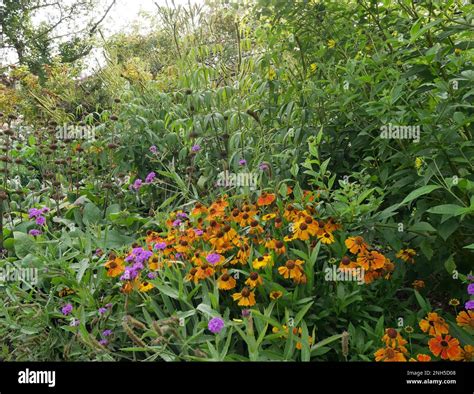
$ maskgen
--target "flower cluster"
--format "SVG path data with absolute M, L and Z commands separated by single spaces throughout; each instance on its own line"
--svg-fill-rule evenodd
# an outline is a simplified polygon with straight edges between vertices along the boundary
M 305 192 L 306 206 L 288 202 L 284 206 L 273 193 L 262 192 L 254 203 L 247 201 L 235 201 L 231 206 L 226 195 L 207 206 L 197 202 L 189 212 L 178 211 L 171 213 L 166 222 L 164 232 L 148 231 L 144 240 L 145 246 L 141 247 L 136 243 L 124 257 L 111 252 L 105 266 L 109 277 L 120 276 L 122 292 L 128 293 L 133 290 L 147 291 L 153 288 L 149 280 L 156 278 L 157 272 L 166 265 L 178 264 L 185 269 L 184 276 L 186 281 L 196 284 L 207 279 L 225 293 L 231 291 L 231 297 L 240 307 L 250 307 L 256 304 L 255 290 L 264 284 L 265 277 L 274 280 L 280 278 L 284 285 L 292 284 L 296 286 L 307 282 L 304 260 L 290 253 L 291 248 L 295 248 L 298 241 L 313 247 L 319 242 L 325 245 L 335 243 L 334 234 L 340 227 L 332 218 L 321 218 L 312 203 L 315 197 L 311 192 Z M 273 300 L 281 297 L 281 289 L 270 289 L 269 297 Z M 238 276 L 238 266 L 247 267 L 249 271 L 243 279 Z
M 28 213 L 29 219 L 35 219 L 35 223 L 39 226 L 44 226 L 46 223 L 46 219 L 44 216 L 48 211 L 49 213 L 49 208 L 45 207 L 38 209 L 37 208 L 33 208 L 29 209 Z M 36 236 L 40 234 L 42 233 L 38 230 L 37 229 L 34 233 L 33 230 L 29 234 Z
M 458 361 L 469 361 L 474 360 L 474 346 L 470 345 L 461 346 L 459 340 L 451 335 L 448 323 L 436 312 L 429 312 L 419 323 L 420 330 L 429 336 L 428 345 L 429 350 L 434 356 L 443 360 Z M 377 350 L 374 355 L 376 361 L 392 362 L 395 361 L 410 361 L 432 361 L 432 356 L 423 353 L 419 353 L 414 357 L 408 358 L 407 342 L 397 330 L 393 328 L 387 328 L 382 340 L 386 346 Z M 469 331 L 474 329 L 474 314 L 470 311 L 461 311 L 457 316 L 456 321 L 459 326 Z M 405 331 L 410 334 L 414 331 L 411 327 L 406 327 Z
M 371 283 L 376 279 L 382 277 L 388 279 L 393 271 L 395 267 L 394 263 L 387 257 L 375 249 L 371 248 L 361 236 L 356 236 L 345 239 L 345 244 L 351 254 L 356 255 L 354 258 L 348 256 L 344 256 L 339 267 L 340 269 L 357 268 L 362 268 L 364 271 L 364 278 L 366 283 Z

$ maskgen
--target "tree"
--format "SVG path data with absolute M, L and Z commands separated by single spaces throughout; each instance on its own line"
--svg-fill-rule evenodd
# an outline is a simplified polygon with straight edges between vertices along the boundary
M 100 26 L 116 2 L 116 0 L 110 0 L 103 11 L 99 13 L 100 17 L 94 17 L 89 15 L 97 15 L 97 9 L 101 0 L 71 0 L 65 1 L 43 0 L 4 0 L 0 10 L 0 25 L 3 38 L 0 42 L 1 48 L 11 51 L 17 56 L 19 64 L 28 66 L 31 72 L 39 76 L 44 77 L 43 65 L 50 64 L 54 56 L 58 56 L 62 62 L 71 63 L 86 56 L 93 48 L 92 41 Z

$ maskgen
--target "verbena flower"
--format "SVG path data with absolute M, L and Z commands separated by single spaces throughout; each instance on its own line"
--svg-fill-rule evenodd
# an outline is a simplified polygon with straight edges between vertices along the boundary
M 219 317 L 214 317 L 216 318 L 212 318 L 208 323 L 208 328 L 212 333 L 217 334 L 224 328 L 224 321 L 223 319 Z
M 68 315 L 72 312 L 73 308 L 73 306 L 69 303 L 62 307 L 61 311 L 63 315 L 67 316 Z
M 201 150 L 201 146 L 197 144 L 193 146 L 192 145 L 191 151 L 193 152 L 197 152 Z
M 158 150 L 156 146 L 155 145 L 151 145 L 149 149 L 151 153 L 156 154 Z
M 220 261 L 221 257 L 222 256 L 216 253 L 210 253 L 206 258 L 206 259 L 209 263 L 214 265 L 218 263 Z
M 467 301 L 465 305 L 465 309 L 469 310 L 473 310 L 474 308 L 474 300 L 471 300 Z
M 241 159 L 240 161 L 239 159 L 239 165 L 243 166 L 247 164 L 247 161 L 245 159 Z
M 42 235 L 41 234 L 43 233 L 39 230 L 37 229 L 33 229 L 29 231 L 29 235 L 37 237 L 36 236 Z
M 136 191 L 137 191 L 142 187 L 143 181 L 140 179 L 136 179 L 131 187 L 133 189 Z
M 145 183 L 152 183 L 156 176 L 155 172 L 151 172 L 146 176 L 145 181 Z
M 103 331 L 102 334 L 103 337 L 107 337 L 112 335 L 113 334 L 112 330 L 108 329 L 107 329 Z
M 468 293 L 468 294 L 473 295 L 474 295 L 474 283 L 470 283 L 472 284 L 469 284 L 467 289 Z
M 159 242 L 155 244 L 154 247 L 157 250 L 164 250 L 167 246 L 166 242 Z
M 102 315 L 106 313 L 107 312 L 107 308 L 101 307 L 100 307 L 98 311 L 100 315 Z

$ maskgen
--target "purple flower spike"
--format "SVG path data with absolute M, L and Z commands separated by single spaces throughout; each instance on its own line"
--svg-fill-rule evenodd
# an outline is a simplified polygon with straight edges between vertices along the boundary
M 156 176 L 155 172 L 150 172 L 147 176 L 145 180 L 145 183 L 150 184 L 148 183 L 152 183 Z

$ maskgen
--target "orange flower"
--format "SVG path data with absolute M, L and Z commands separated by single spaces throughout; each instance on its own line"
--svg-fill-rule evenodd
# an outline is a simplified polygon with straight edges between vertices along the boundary
M 271 291 L 269 295 L 271 300 L 276 300 L 282 297 L 283 293 L 280 291 Z
M 420 289 L 425 287 L 425 282 L 422 280 L 414 280 L 416 281 L 412 282 L 412 286 L 416 289 Z
M 215 273 L 214 269 L 206 262 L 200 264 L 195 274 L 195 278 L 199 280 L 203 280 L 211 276 Z
M 354 262 L 350 260 L 352 259 L 348 256 L 346 254 L 341 260 L 339 267 L 341 269 L 350 269 L 358 267 L 356 266 L 358 265 Z
M 218 288 L 222 290 L 230 290 L 236 287 L 236 281 L 232 276 L 227 273 L 227 270 L 223 270 L 223 272 L 221 276 L 217 279 Z
M 407 342 L 400 334 L 396 329 L 392 328 L 387 328 L 383 337 L 382 336 L 382 341 L 388 346 L 396 349 L 397 348 L 401 351 L 405 353 L 406 353 L 407 349 L 403 346 L 408 343 Z
M 116 277 L 120 275 L 124 272 L 125 268 L 124 264 L 124 260 L 114 255 L 110 256 L 108 261 L 104 265 L 107 270 L 107 276 L 110 277 Z M 113 257 L 112 260 L 110 257 Z
M 274 239 L 270 239 L 265 243 L 265 247 L 271 250 L 274 250 L 276 253 L 280 255 L 285 253 L 286 252 L 286 248 L 284 242 L 279 240 Z
M 407 361 L 404 355 L 400 351 L 396 350 L 391 347 L 385 347 L 387 348 L 382 348 L 376 351 L 374 355 L 376 361 L 391 362 L 403 362 Z
M 259 197 L 257 201 L 257 205 L 260 206 L 266 206 L 271 204 L 275 199 L 276 198 L 275 194 L 271 194 L 269 193 L 263 192 Z
M 323 233 L 317 236 L 320 241 L 324 244 L 331 244 L 335 242 L 334 237 L 332 233 L 327 231 L 324 231 Z
M 468 310 L 470 311 L 461 311 L 456 318 L 456 321 L 459 326 L 474 329 L 474 311 Z
M 359 236 L 355 236 L 357 237 L 349 237 L 349 238 L 345 240 L 345 244 L 351 253 L 355 254 L 362 253 L 366 251 L 368 246 L 365 242 L 363 238 Z
M 417 361 L 423 362 L 427 362 L 431 361 L 431 356 L 424 354 L 418 354 L 417 357 Z
M 424 332 L 428 332 L 429 335 L 434 336 L 438 336 L 443 334 L 447 334 L 449 332 L 449 328 L 444 319 L 434 312 L 429 312 L 427 317 L 419 322 L 420 329 Z
M 357 259 L 357 263 L 366 270 L 376 270 L 384 267 L 385 261 L 385 257 L 378 252 L 365 250 L 359 254 Z
M 439 335 L 434 338 L 430 339 L 428 343 L 431 351 L 435 356 L 440 356 L 444 360 L 448 359 L 451 360 L 455 360 L 459 358 L 461 354 L 461 350 L 459 346 L 459 342 L 456 338 L 452 338 L 450 335 L 446 335 L 443 339 L 443 335 Z
M 252 289 L 258 286 L 263 284 L 263 280 L 261 276 L 256 272 L 251 272 L 248 278 L 245 282 L 246 286 L 247 285 Z
M 197 283 L 199 279 L 196 276 L 198 269 L 193 267 L 188 273 L 185 277 L 185 281 L 192 281 L 195 283 Z
M 304 262 L 301 260 L 288 260 L 285 265 L 278 268 L 278 271 L 284 278 L 288 279 L 292 279 L 301 277 L 303 274 L 301 265 L 302 266 Z
M 459 360 L 466 361 L 474 361 L 474 346 L 470 345 L 466 345 L 465 347 L 464 345 L 464 349 L 461 349 L 461 353 L 459 359 Z
M 249 289 L 248 287 L 244 287 L 241 292 L 232 294 L 232 297 L 234 301 L 239 301 L 238 304 L 240 306 L 252 306 L 256 304 L 254 292 Z
M 412 249 L 401 249 L 396 255 L 396 257 L 401 259 L 406 262 L 415 263 L 414 256 L 416 256 L 416 251 Z

